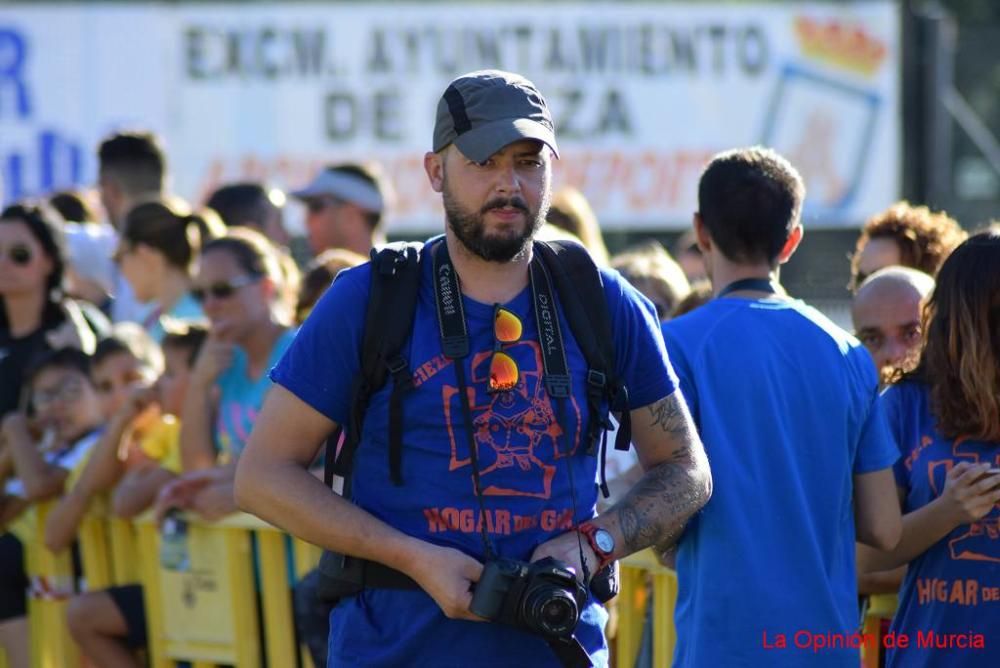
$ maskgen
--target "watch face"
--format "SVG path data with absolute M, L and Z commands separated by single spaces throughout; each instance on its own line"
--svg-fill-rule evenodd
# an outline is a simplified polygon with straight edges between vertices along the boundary
M 615 545 L 613 537 L 609 532 L 603 529 L 598 529 L 594 534 L 595 542 L 603 553 L 609 553 L 613 552 Z

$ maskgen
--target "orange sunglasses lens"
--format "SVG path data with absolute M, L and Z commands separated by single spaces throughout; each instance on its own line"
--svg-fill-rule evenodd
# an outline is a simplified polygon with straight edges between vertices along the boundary
M 492 392 L 510 391 L 517 385 L 519 378 L 519 371 L 514 359 L 502 351 L 498 351 L 493 354 L 490 365 L 490 376 L 489 387 Z
M 516 315 L 509 311 L 503 308 L 497 308 L 495 318 L 495 336 L 497 340 L 502 343 L 510 343 L 518 341 L 521 337 L 522 333 L 522 323 Z

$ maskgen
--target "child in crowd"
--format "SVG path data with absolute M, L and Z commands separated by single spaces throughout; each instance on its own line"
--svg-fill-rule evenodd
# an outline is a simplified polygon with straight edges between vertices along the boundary
M 106 431 L 75 486 L 60 503 L 59 509 L 80 520 L 91 498 L 115 485 L 112 504 L 114 514 L 121 517 L 133 517 L 149 508 L 160 489 L 180 473 L 179 423 L 176 417 L 180 412 L 191 367 L 208 332 L 203 326 L 168 324 L 163 343 L 164 371 L 154 387 L 136 386 L 111 420 Z M 146 623 L 142 587 L 136 583 L 78 595 L 72 599 L 67 610 L 67 619 L 70 632 L 86 657 L 99 666 L 138 666 L 133 651 L 146 645 Z M 47 529 L 47 540 L 55 538 L 51 531 L 51 519 Z
M 29 665 L 29 633 L 26 612 L 26 594 L 28 583 L 25 571 L 25 549 L 34 539 L 35 517 L 30 505 L 59 496 L 72 472 L 79 469 L 99 437 L 103 419 L 99 395 L 90 377 L 90 357 L 73 347 L 47 352 L 29 365 L 25 377 L 29 399 L 26 412 L 13 412 L 4 417 L 0 434 L 0 470 L 13 475 L 6 480 L 0 500 L 0 523 L 6 531 L 0 537 L 0 646 L 6 651 L 8 664 L 13 668 Z

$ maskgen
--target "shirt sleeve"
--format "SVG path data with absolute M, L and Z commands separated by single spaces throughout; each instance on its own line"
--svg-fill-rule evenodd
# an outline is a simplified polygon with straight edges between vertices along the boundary
M 367 264 L 343 271 L 320 299 L 302 326 L 288 349 L 270 374 L 271 379 L 285 388 L 316 410 L 341 425 L 348 419 L 353 381 L 360 371 L 360 358 L 371 265 Z
M 628 389 L 630 409 L 634 409 L 649 405 L 673 393 L 679 383 L 670 363 L 654 307 L 651 302 L 613 270 L 602 270 L 605 290 L 612 319 L 612 326 L 615 336 L 615 350 L 617 370 Z
M 905 386 L 895 385 L 886 389 L 880 397 L 880 402 L 886 415 L 889 431 L 897 450 L 899 458 L 894 464 L 893 469 L 895 480 L 898 487 L 908 490 L 910 486 L 909 473 L 905 465 L 906 457 L 909 453 L 904 451 L 903 443 L 911 442 L 906 432 L 903 417 L 905 398 Z
M 899 451 L 891 434 L 883 405 L 879 399 L 877 387 L 877 380 L 873 378 L 870 393 L 868 400 L 869 408 L 867 415 L 861 427 L 854 465 L 854 474 L 860 474 L 874 472 L 891 466 L 899 459 Z

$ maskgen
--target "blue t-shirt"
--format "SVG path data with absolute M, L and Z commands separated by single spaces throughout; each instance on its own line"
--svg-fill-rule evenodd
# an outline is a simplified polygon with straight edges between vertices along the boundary
M 728 296 L 663 325 L 668 350 L 701 435 L 713 473 L 713 497 L 688 525 L 679 543 L 677 562 L 679 591 L 675 614 L 677 633 L 675 665 L 687 667 L 858 666 L 858 650 L 814 650 L 813 634 L 850 633 L 858 629 L 852 475 L 889 468 L 898 456 L 877 400 L 878 379 L 870 356 L 857 341 L 803 302 L 773 298 L 754 300 Z
M 221 374 L 216 383 L 220 390 L 220 398 L 215 431 L 216 445 L 221 453 L 225 453 L 232 459 L 237 459 L 244 449 L 265 397 L 272 384 L 267 372 L 256 378 L 249 377 L 247 354 L 243 349 L 237 346 L 230 366 Z M 295 329 L 288 329 L 281 334 L 273 346 L 266 368 L 270 369 L 275 366 L 291 344 L 296 335 Z
M 563 314 L 560 318 L 574 394 L 564 407 L 565 422 L 556 422 L 557 406 L 541 385 L 542 361 L 530 287 L 504 305 L 524 323 L 521 340 L 502 347 L 518 364 L 522 380 L 512 392 L 491 395 L 486 392 L 489 364 L 493 349 L 493 306 L 462 297 L 472 353 L 464 359 L 486 511 L 481 518 L 474 490 L 470 457 L 453 361 L 443 357 L 433 291 L 432 261 L 425 245 L 420 290 L 411 340 L 402 348 L 412 370 L 415 389 L 403 400 L 402 486 L 391 483 L 387 454 L 387 411 L 391 382 L 372 398 L 354 463 L 353 501 L 383 521 L 414 537 L 458 549 L 483 561 L 484 551 L 478 523 L 483 521 L 499 555 L 527 561 L 537 545 L 594 515 L 596 458 L 584 454 L 579 434 L 587 419 L 584 380 L 586 365 Z M 422 591 L 370 590 L 342 602 L 331 612 L 330 666 L 469 666 L 554 665 L 555 656 L 541 638 L 507 626 L 446 619 L 434 601 Z M 370 264 L 343 271 L 317 305 L 271 377 L 328 418 L 342 424 L 349 414 L 351 381 L 359 373 L 363 318 L 369 290 Z M 617 369 L 630 390 L 631 408 L 643 407 L 673 393 L 675 385 L 652 305 L 614 272 L 602 271 L 614 331 Z M 603 634 L 606 612 L 591 600 L 577 629 L 577 637 L 599 666 L 607 662 L 607 649 Z M 569 466 L 576 492 L 576 513 L 570 490 Z
M 890 649 L 887 653 L 887 666 L 902 668 L 1000 667 L 1000 505 L 996 505 L 982 520 L 959 526 L 911 562 L 901 589 L 898 611 L 891 630 L 908 635 L 910 645 L 904 649 Z M 930 503 L 942 493 L 948 471 L 959 462 L 1000 464 L 1000 443 L 945 438 L 936 430 L 936 420 L 930 410 L 929 386 L 914 382 L 905 382 L 886 389 L 882 399 L 891 430 L 902 456 L 895 466 L 897 484 L 905 492 L 904 513 L 912 512 Z M 974 649 L 975 634 L 982 634 L 985 648 Z M 965 643 L 947 648 L 948 641 Z
M 204 320 L 205 316 L 201 306 L 189 292 L 185 292 L 169 311 L 156 316 L 148 330 L 150 335 L 156 343 L 161 343 L 166 334 L 164 325 L 172 321 L 199 321 Z

